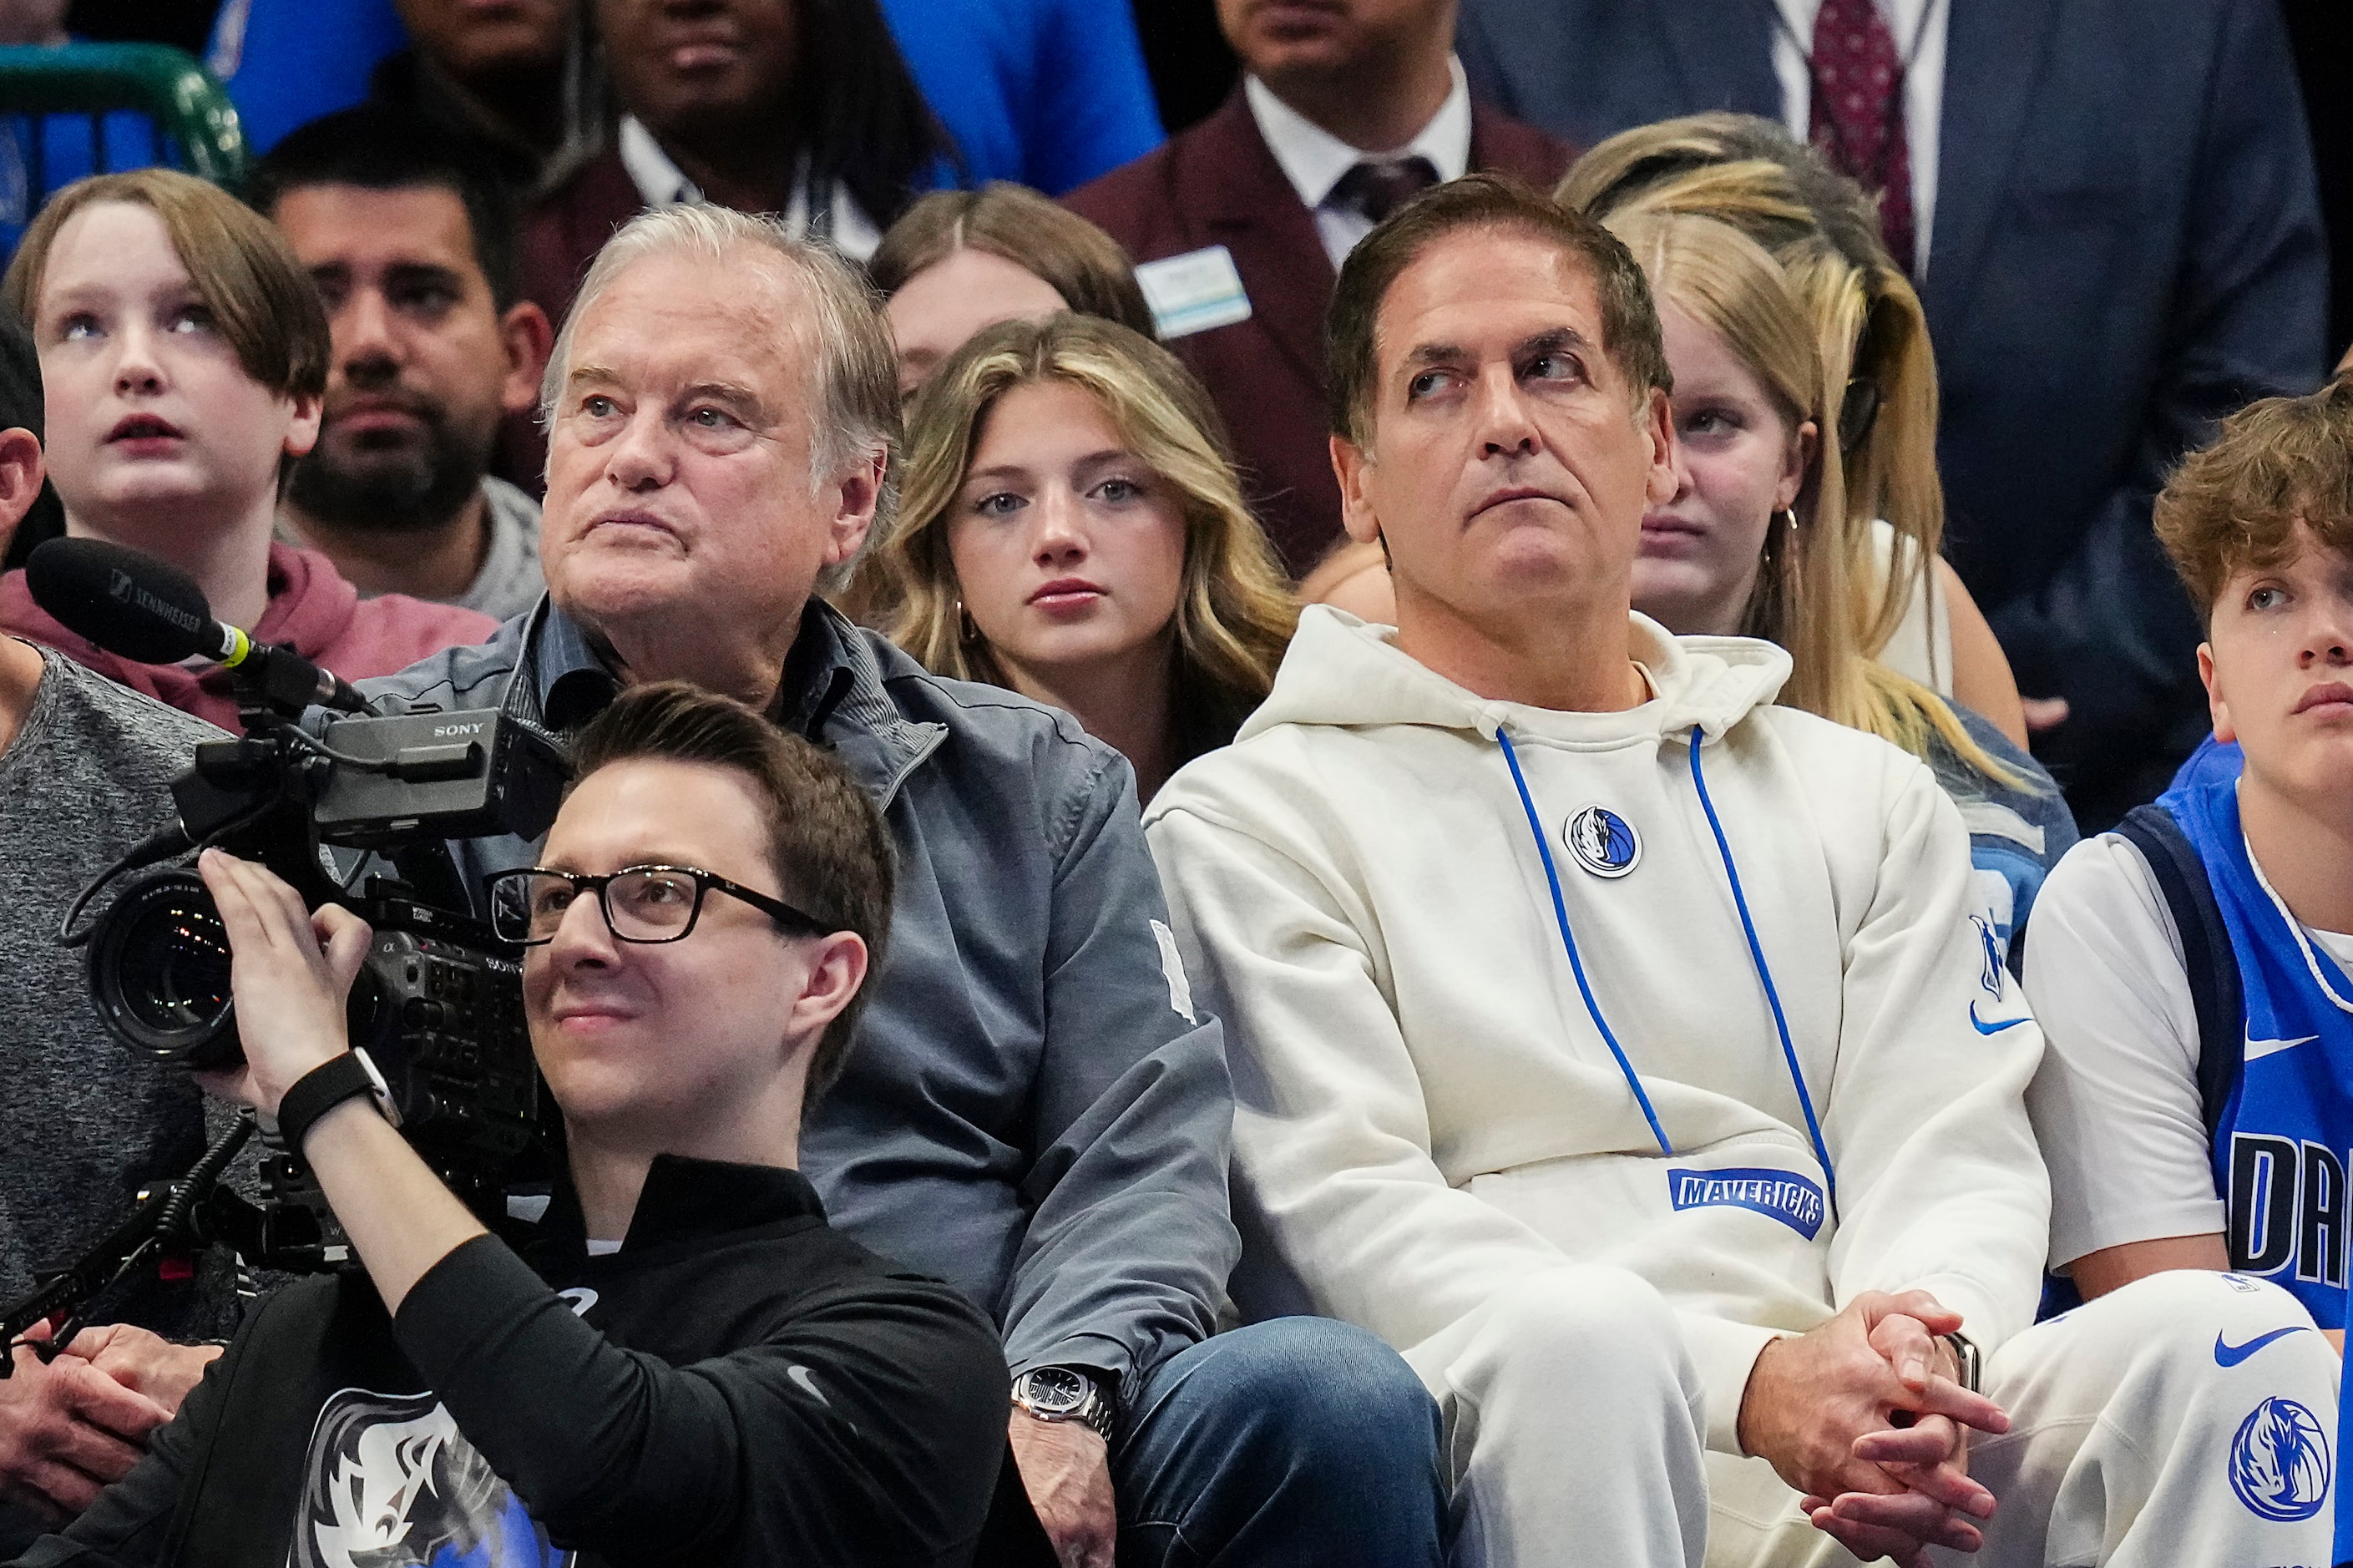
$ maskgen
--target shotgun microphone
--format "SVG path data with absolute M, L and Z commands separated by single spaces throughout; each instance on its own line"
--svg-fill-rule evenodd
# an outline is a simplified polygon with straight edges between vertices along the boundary
M 138 663 L 174 664 L 197 656 L 233 669 L 246 668 L 267 689 L 341 711 L 364 712 L 366 702 L 349 684 L 283 646 L 259 644 L 243 629 L 213 619 L 204 592 L 189 576 L 164 562 L 121 546 L 93 539 L 69 538 L 47 541 L 34 551 L 26 565 L 26 584 L 37 605 L 68 628 L 106 651 Z

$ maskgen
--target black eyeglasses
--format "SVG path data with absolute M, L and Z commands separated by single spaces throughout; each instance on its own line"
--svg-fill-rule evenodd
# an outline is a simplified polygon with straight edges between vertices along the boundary
M 839 928 L 793 906 L 695 867 L 646 863 L 599 876 L 536 868 L 517 868 L 492 874 L 485 879 L 493 931 L 502 940 L 526 946 L 544 944 L 553 938 L 575 899 L 585 889 L 596 894 L 606 923 L 616 939 L 630 943 L 653 944 L 680 941 L 693 931 L 707 893 L 716 889 L 758 909 L 788 934 L 824 935 Z

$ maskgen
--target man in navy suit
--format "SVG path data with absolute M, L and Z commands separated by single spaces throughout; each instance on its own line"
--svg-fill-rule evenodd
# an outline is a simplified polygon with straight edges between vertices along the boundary
M 1339 497 L 1329 458 L 1323 340 L 1324 315 L 1342 259 L 1380 217 L 1423 185 L 1475 170 L 1501 170 L 1546 188 L 1565 171 L 1571 152 L 1560 142 L 1476 102 L 1451 53 L 1456 0 L 1326 0 L 1313 8 L 1278 0 L 1218 0 L 1219 23 L 1242 61 L 1245 79 L 1219 110 L 1163 147 L 1079 189 L 1065 203 L 1116 237 L 1134 258 L 1167 342 L 1204 382 L 1229 424 L 1248 495 L 1291 573 L 1303 575 L 1341 535 Z
M 1948 554 L 2002 640 L 2041 731 L 2036 750 L 2062 778 L 2088 832 L 2157 793 L 2207 726 L 2193 662 L 2200 625 L 2153 542 L 2149 508 L 2166 470 L 2225 414 L 2257 396 L 2311 390 L 2324 372 L 2327 267 L 2308 141 L 2287 40 L 2271 0 L 1465 0 L 1457 44 L 1474 92 L 1580 145 L 1629 127 L 1687 112 L 1729 108 L 1782 121 L 1884 196 L 1889 239 L 1921 287 L 1939 363 L 1944 411 L 1939 449 L 1949 511 Z

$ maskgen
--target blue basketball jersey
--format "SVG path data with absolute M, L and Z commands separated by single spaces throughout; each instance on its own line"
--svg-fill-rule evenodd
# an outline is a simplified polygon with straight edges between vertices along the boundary
M 2235 779 L 2178 787 L 2160 799 L 2204 863 L 2239 967 L 2243 1006 L 2243 1064 L 2213 1136 L 2212 1157 L 2216 1186 L 2228 1206 L 2227 1245 L 2234 1268 L 2269 1279 L 2296 1295 L 2324 1329 L 2346 1325 L 2348 1211 L 2348 1173 L 2353 1152 L 2353 984 L 2298 926 L 2261 879 L 2250 858 L 2240 819 Z

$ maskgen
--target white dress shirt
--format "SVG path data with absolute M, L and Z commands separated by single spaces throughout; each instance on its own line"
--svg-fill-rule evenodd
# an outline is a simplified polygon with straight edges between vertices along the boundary
M 1894 38 L 1899 61 L 1910 58 L 1905 81 L 1904 116 L 1914 205 L 1916 255 L 1912 263 L 1915 278 L 1925 278 L 1929 265 L 1937 173 L 1943 79 L 1947 51 L 1948 0 L 1874 0 Z M 1802 141 L 1810 137 L 1811 79 L 1809 69 L 1814 26 L 1822 0 L 1776 0 L 1785 26 L 1775 29 L 1774 67 L 1783 92 L 1785 125 Z
M 1393 160 L 1416 155 L 1428 159 L 1441 182 L 1460 178 L 1469 171 L 1472 129 L 1471 105 L 1466 79 L 1459 60 L 1449 58 L 1452 85 L 1447 99 L 1416 137 L 1398 149 L 1373 153 L 1352 146 L 1298 113 L 1255 77 L 1245 78 L 1245 99 L 1261 136 L 1303 203 L 1313 211 L 1324 246 L 1335 270 L 1374 226 L 1361 212 L 1331 202 L 1332 190 L 1356 163 L 1367 160 Z
M 702 190 L 681 170 L 642 122 L 631 116 L 621 120 L 617 135 L 617 154 L 649 208 L 704 200 Z M 881 231 L 838 181 L 831 194 L 829 240 L 837 249 L 859 261 L 869 258 L 880 243 Z M 795 176 L 792 198 L 782 217 L 792 233 L 805 235 L 808 233 L 809 204 L 805 172 Z

